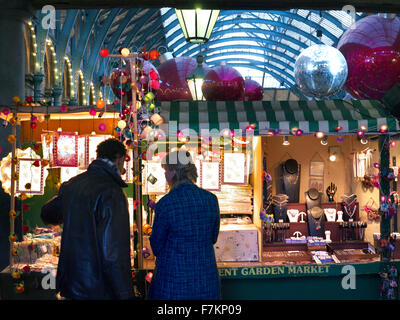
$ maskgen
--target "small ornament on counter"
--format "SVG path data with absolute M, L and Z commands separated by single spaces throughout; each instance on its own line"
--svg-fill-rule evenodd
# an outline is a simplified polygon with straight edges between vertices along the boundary
M 137 207 L 140 203 L 140 201 L 138 200 L 134 200 L 133 204 L 133 208 L 135 211 Z
M 24 283 L 23 281 L 19 283 L 18 283 L 15 288 L 17 293 L 23 293 L 24 291 Z
M 148 272 L 145 277 L 145 279 L 148 283 L 152 283 L 151 282 L 153 276 L 153 273 L 152 272 Z
M 150 174 L 147 179 L 147 181 L 148 181 L 152 184 L 154 185 L 157 181 L 157 178 L 150 173 Z
M 145 234 L 147 235 L 151 234 L 152 230 L 152 227 L 148 224 L 144 224 L 146 225 L 143 225 L 142 229 Z
M 150 251 L 147 247 L 143 247 L 142 254 L 144 259 L 145 259 L 149 258 L 151 254 L 150 255 Z
M 11 277 L 14 279 L 20 279 L 21 277 L 21 272 L 17 270 L 16 270 L 11 273 Z
M 31 271 L 31 269 L 29 265 L 25 265 L 22 269 L 23 272 L 26 273 L 30 273 Z
M 326 189 L 326 193 L 328 197 L 328 201 L 330 202 L 334 202 L 334 195 L 336 194 L 337 190 L 337 186 L 335 184 L 331 183 L 329 187 Z
M 17 241 L 17 236 L 15 234 L 11 234 L 9 237 L 9 241 L 12 243 Z
M 152 200 L 148 200 L 147 204 L 148 208 L 153 209 L 151 210 L 155 210 L 156 204 L 156 202 Z

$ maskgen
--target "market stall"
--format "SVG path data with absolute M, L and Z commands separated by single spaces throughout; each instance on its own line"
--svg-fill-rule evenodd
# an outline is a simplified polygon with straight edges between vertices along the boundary
M 271 294 L 271 284 L 284 285 L 288 288 L 304 288 L 309 298 L 338 297 L 331 291 L 329 297 L 322 288 L 315 287 L 315 283 L 321 280 L 337 291 L 344 292 L 340 282 L 345 265 L 354 265 L 360 286 L 347 297 L 379 298 L 379 279 L 377 270 L 382 271 L 381 253 L 378 238 L 384 224 L 389 222 L 385 215 L 374 216 L 371 212 L 379 212 L 382 192 L 375 184 L 380 178 L 377 166 L 382 165 L 382 155 L 390 152 L 390 145 L 381 142 L 399 129 L 397 121 L 388 114 L 377 101 L 307 101 L 275 103 L 261 101 L 257 102 L 160 102 L 156 105 L 165 121 L 157 128 L 166 135 L 156 141 L 144 141 L 140 162 L 144 165 L 139 182 L 131 178 L 127 192 L 131 205 L 131 221 L 143 227 L 137 229 L 136 243 L 132 247 L 132 256 L 142 256 L 142 261 L 133 259 L 139 288 L 144 296 L 155 264 L 148 239 L 154 214 L 154 203 L 168 191 L 159 162 L 163 153 L 183 146 L 193 154 L 199 173 L 198 185 L 215 193 L 219 200 L 221 211 L 221 230 L 215 249 L 222 282 L 222 297 L 236 299 L 257 298 L 282 298 L 279 293 Z M 83 107 L 70 107 L 64 113 L 53 107 L 33 107 L 10 107 L 11 112 L 17 112 L 21 122 L 22 142 L 33 141 L 46 143 L 42 138 L 42 130 L 61 136 L 56 127 L 68 128 L 79 147 L 79 137 L 85 137 L 87 147 L 94 127 L 98 129 L 101 122 L 111 129 L 115 121 L 114 104 L 101 111 L 101 118 L 89 117 Z M 35 235 L 23 237 L 25 242 L 35 238 L 35 247 L 46 249 L 47 256 L 38 251 L 36 260 L 31 265 L 28 244 L 20 256 L 22 265 L 38 266 L 38 272 L 48 264 L 55 267 L 57 259 L 57 233 L 53 230 L 46 240 L 46 231 L 36 227 Z M 30 215 L 38 214 L 41 205 L 54 194 L 62 167 L 56 175 L 50 174 L 46 182 L 45 192 L 30 199 Z M 39 116 L 49 113 L 51 120 L 39 123 L 36 131 L 29 129 L 32 114 Z M 282 169 L 295 175 L 294 191 L 287 187 Z M 311 219 L 321 218 L 323 213 L 325 221 L 319 225 L 323 232 L 311 227 Z M 141 199 L 135 197 L 134 186 L 140 186 Z M 316 201 L 320 210 L 315 212 L 308 206 Z M 76 171 L 68 176 L 79 173 L 79 162 L 70 166 Z M 103 132 L 95 129 L 102 140 L 109 131 Z M 309 281 L 313 282 L 313 292 L 307 291 Z M 369 139 L 368 145 L 361 144 L 361 138 Z M 366 152 L 370 153 L 368 163 L 363 157 Z M 334 151 L 336 157 L 335 161 L 328 160 Z M 141 216 L 139 221 L 137 215 L 139 206 Z M 16 242 L 17 248 L 25 244 Z M 56 181 L 49 185 L 50 178 Z

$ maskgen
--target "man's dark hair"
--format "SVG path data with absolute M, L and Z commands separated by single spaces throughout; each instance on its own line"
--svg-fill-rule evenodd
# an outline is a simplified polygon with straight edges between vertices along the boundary
M 114 161 L 118 158 L 125 156 L 127 152 L 126 148 L 124 144 L 118 140 L 114 138 L 110 138 L 102 142 L 98 145 L 96 150 L 97 156 L 97 158 L 105 158 Z

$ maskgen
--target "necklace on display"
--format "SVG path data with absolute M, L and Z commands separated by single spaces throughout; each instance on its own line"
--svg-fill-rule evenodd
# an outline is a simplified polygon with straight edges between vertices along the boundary
M 346 206 L 344 206 L 345 211 L 348 216 L 349 216 L 349 221 L 351 218 L 351 221 L 355 213 L 356 209 L 357 206 L 355 204 L 352 209 L 351 216 L 350 213 L 351 209 L 349 210 L 350 209 Z
M 298 166 L 296 176 L 296 180 L 292 183 L 295 184 L 298 182 L 300 169 L 300 165 L 298 163 Z M 290 174 L 285 168 L 285 170 L 289 175 L 293 176 L 295 174 Z
M 288 217 L 290 222 L 298 222 L 299 211 L 297 210 L 290 209 L 287 211 Z
M 311 214 L 311 216 L 314 220 L 315 221 L 316 229 L 317 230 L 321 229 L 322 215 L 320 217 L 316 218 Z
M 350 196 L 343 195 L 342 197 L 343 201 L 346 205 L 350 207 L 354 203 L 355 203 L 357 199 L 357 195 L 353 194 Z M 349 200 L 350 198 L 350 202 Z
M 336 217 L 336 209 L 325 209 L 325 214 L 327 218 L 327 221 L 334 222 Z

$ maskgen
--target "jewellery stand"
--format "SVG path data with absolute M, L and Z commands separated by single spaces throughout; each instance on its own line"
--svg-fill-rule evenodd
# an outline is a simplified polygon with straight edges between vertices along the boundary
M 316 189 L 312 188 L 305 192 L 306 204 L 306 209 L 309 210 L 313 208 L 314 207 L 321 207 L 321 194 Z
M 299 210 L 294 209 L 290 209 L 288 210 L 287 211 L 287 215 L 289 219 L 289 222 L 298 222 L 299 214 Z
M 327 208 L 329 209 L 324 209 L 324 213 L 328 222 L 335 222 L 336 220 L 336 209 L 335 209 Z
M 341 211 L 337 211 L 337 217 L 338 215 L 337 222 L 343 222 L 342 216 L 343 218 L 343 212 Z
M 324 237 L 324 231 L 325 216 L 322 209 L 317 207 L 313 207 L 315 208 L 308 210 L 308 221 L 309 235 L 312 236 Z
M 300 166 L 297 161 L 293 159 L 288 159 L 290 160 L 285 161 L 281 166 L 283 181 L 283 188 L 284 192 L 288 195 L 290 203 L 299 203 L 300 175 Z

